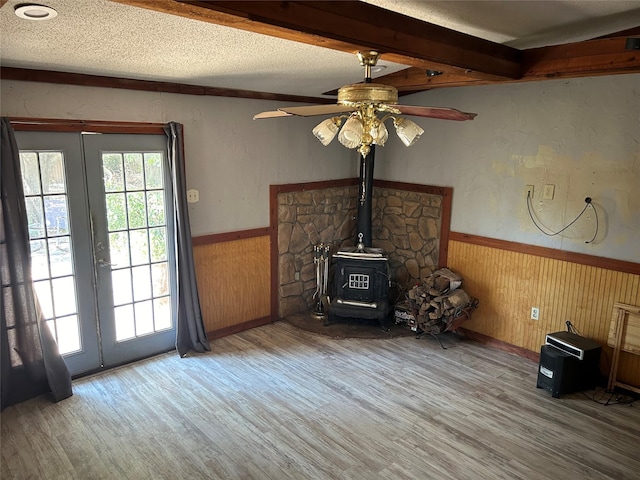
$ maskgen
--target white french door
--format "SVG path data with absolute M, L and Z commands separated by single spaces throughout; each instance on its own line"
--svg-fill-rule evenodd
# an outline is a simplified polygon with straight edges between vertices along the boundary
M 20 154 L 32 256 L 32 273 L 36 294 L 46 320 L 73 375 L 121 364 L 175 348 L 175 303 L 176 281 L 172 267 L 174 263 L 171 182 L 165 167 L 167 138 L 162 135 L 134 135 L 16 132 Z

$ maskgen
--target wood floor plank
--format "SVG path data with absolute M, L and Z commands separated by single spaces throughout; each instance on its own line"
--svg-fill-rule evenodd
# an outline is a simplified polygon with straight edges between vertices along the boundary
M 537 365 L 529 360 L 453 336 L 443 336 L 444 350 L 433 337 L 372 340 L 331 338 L 304 332 L 281 321 L 213 341 L 211 353 L 180 358 L 171 353 L 74 381 L 74 396 L 54 405 L 42 397 L 6 409 L 1 415 L 2 479 L 293 479 L 479 479 L 637 479 L 640 468 L 637 447 L 640 436 L 640 410 L 637 406 L 601 405 L 580 392 L 553 399 L 548 392 L 536 388 Z

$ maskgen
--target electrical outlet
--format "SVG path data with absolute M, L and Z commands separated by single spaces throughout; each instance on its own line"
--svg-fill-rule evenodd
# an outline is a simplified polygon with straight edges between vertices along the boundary
M 199 191 L 196 189 L 191 189 L 187 190 L 187 202 L 190 203 L 197 203 L 199 200 Z
M 542 194 L 543 199 L 552 200 L 554 197 L 555 186 L 551 184 L 545 184 L 543 188 L 543 196 Z
M 532 307 L 531 310 L 531 319 L 534 320 L 539 320 L 539 308 L 537 307 Z
M 527 196 L 532 199 L 533 199 L 534 191 L 534 185 L 526 185 L 525 188 L 525 196 Z

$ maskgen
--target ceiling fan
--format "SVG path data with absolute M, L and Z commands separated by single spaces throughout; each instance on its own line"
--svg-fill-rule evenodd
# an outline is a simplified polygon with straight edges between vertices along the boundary
M 357 52 L 358 58 L 365 71 L 365 81 L 361 83 L 343 86 L 338 91 L 338 100 L 336 105 L 315 105 L 291 107 L 282 107 L 277 110 L 258 113 L 252 118 L 257 119 L 297 116 L 336 115 L 323 121 L 312 130 L 314 134 L 326 147 L 338 133 L 338 139 L 345 147 L 358 150 L 364 158 L 369 153 L 372 145 L 384 145 L 388 138 L 388 131 L 384 122 L 391 118 L 398 136 L 407 147 L 413 145 L 425 130 L 412 121 L 399 115 L 405 115 L 461 121 L 474 119 L 477 114 L 464 112 L 452 108 L 398 105 L 398 90 L 392 86 L 371 82 L 371 68 L 376 65 L 379 55 L 378 51 Z

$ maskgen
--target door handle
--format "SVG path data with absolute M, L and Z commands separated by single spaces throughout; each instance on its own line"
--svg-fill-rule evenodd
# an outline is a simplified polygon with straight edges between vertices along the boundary
M 116 266 L 116 265 L 111 263 L 107 261 L 102 258 L 100 258 L 99 260 L 98 258 L 98 263 L 101 267 L 112 266 Z

